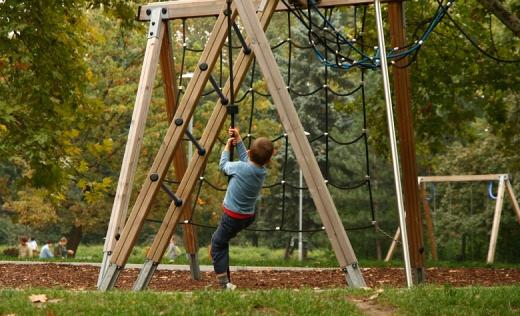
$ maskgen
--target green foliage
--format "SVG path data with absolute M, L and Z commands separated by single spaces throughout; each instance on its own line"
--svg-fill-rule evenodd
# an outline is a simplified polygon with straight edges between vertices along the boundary
M 9 217 L 4 215 L 0 215 L 0 244 L 9 245 L 17 245 L 19 236 L 25 235 L 27 236 L 30 229 L 27 227 L 19 224 L 15 224 L 11 221 Z

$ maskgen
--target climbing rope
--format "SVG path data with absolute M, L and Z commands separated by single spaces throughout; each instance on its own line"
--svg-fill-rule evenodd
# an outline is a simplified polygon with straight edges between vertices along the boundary
M 323 173 L 328 185 L 343 190 L 353 190 L 366 185 L 369 194 L 371 217 L 371 223 L 357 227 L 350 227 L 346 230 L 362 230 L 372 228 L 376 223 L 370 177 L 370 161 L 369 157 L 364 79 L 365 73 L 361 71 L 360 84 L 349 91 L 337 91 L 330 86 L 330 65 L 323 64 L 323 81 L 318 87 L 305 91 L 295 89 L 291 86 L 293 77 L 292 65 L 294 48 L 301 49 L 312 49 L 312 45 L 301 44 L 292 38 L 291 12 L 287 12 L 288 38 L 272 46 L 272 50 L 281 49 L 286 46 L 288 56 L 286 82 L 289 91 L 293 96 L 300 97 L 312 96 L 318 94 L 322 94 L 322 103 L 324 107 L 324 128 L 323 132 L 309 139 L 310 143 L 325 142 L 325 161 Z M 362 106 L 362 129 L 359 135 L 350 140 L 344 141 L 331 134 L 329 123 L 330 117 L 331 96 L 336 97 L 348 97 L 360 94 Z M 331 143 L 341 146 L 353 145 L 361 142 L 365 147 L 364 151 L 365 157 L 364 162 L 366 170 L 363 179 L 342 183 L 338 183 L 330 178 L 330 158 L 329 154 Z M 277 226 L 266 228 L 250 228 L 246 230 L 261 232 L 273 232 L 277 231 L 294 233 L 299 232 L 310 233 L 324 231 L 324 226 L 300 230 L 288 228 L 286 224 L 287 216 L 287 189 L 308 190 L 308 188 L 291 183 L 287 179 L 289 148 L 287 135 L 285 133 L 272 137 L 272 142 L 282 142 L 283 150 L 283 160 L 281 164 L 281 178 L 272 183 L 264 185 L 264 189 L 281 188 L 280 221 Z M 253 131 L 254 119 L 256 101 L 258 97 L 269 98 L 269 93 L 258 90 L 254 87 L 256 70 L 256 63 L 253 61 L 248 90 L 241 96 L 236 97 L 230 92 L 230 103 L 243 107 L 249 96 L 250 107 L 247 134 L 244 139 L 248 147 L 255 138 Z M 216 226 L 194 222 L 193 217 L 203 186 L 215 190 L 224 192 L 228 188 L 213 183 L 202 175 L 199 179 L 198 187 L 193 202 L 193 211 L 192 218 L 183 222 L 183 224 L 188 224 L 203 228 L 215 229 Z M 230 39 L 228 39 L 228 65 L 232 67 L 232 49 L 242 49 L 242 46 L 233 47 Z M 197 51 L 189 48 L 183 42 L 183 51 Z M 329 20 L 332 16 L 332 10 L 326 13 Z M 364 19 L 361 32 L 364 31 Z
M 318 59 L 323 63 L 332 68 L 336 68 L 349 69 L 353 67 L 359 67 L 369 69 L 377 69 L 380 65 L 380 51 L 378 47 L 374 47 L 374 51 L 373 55 L 368 55 L 365 50 L 366 46 L 364 43 L 359 44 L 359 40 L 355 35 L 352 39 L 345 36 L 335 28 L 331 21 L 332 14 L 327 15 L 327 9 L 324 14 L 312 0 L 308 1 L 308 5 L 306 10 L 297 7 L 293 7 L 285 0 L 281 0 L 292 14 L 297 17 L 307 30 L 308 40 Z M 454 1 L 452 0 L 444 4 L 440 1 L 436 12 L 427 27 L 422 36 L 412 43 L 399 47 L 394 47 L 387 52 L 387 59 L 393 64 L 397 61 L 413 54 L 411 63 L 415 58 L 417 53 L 439 23 L 448 12 Z M 343 47 L 347 47 L 346 53 L 341 52 Z M 331 59 L 327 58 L 328 53 L 335 57 Z M 356 54 L 358 58 L 351 57 L 352 52 Z

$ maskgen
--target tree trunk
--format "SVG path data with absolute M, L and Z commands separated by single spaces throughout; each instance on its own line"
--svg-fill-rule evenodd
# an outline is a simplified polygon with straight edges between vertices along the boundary
M 68 234 L 68 238 L 67 249 L 69 250 L 74 250 L 73 257 L 77 256 L 76 255 L 78 246 L 81 241 L 82 237 L 83 237 L 82 226 L 73 226 L 69 232 Z
M 515 14 L 510 11 L 498 0 L 477 0 L 483 7 L 494 15 L 509 29 L 518 37 L 520 37 L 520 20 Z

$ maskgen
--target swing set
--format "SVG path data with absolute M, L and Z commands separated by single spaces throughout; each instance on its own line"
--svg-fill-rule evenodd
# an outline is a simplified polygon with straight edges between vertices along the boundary
M 430 248 L 432 260 L 438 260 L 436 240 L 435 237 L 430 205 L 426 193 L 426 183 L 478 182 L 485 181 L 489 182 L 488 190 L 488 194 L 490 198 L 496 201 L 494 211 L 493 221 L 491 229 L 490 240 L 486 262 L 491 265 L 494 261 L 501 217 L 504 201 L 506 191 L 509 198 L 518 223 L 520 224 L 520 207 L 512 187 L 509 174 L 488 174 L 486 175 L 462 175 L 440 176 L 428 176 L 418 177 L 418 182 L 420 190 L 430 245 Z M 401 233 L 398 227 L 384 261 L 387 262 L 391 260 L 396 249 Z M 495 197 L 492 192 L 492 186 L 493 182 L 498 182 L 498 191 Z

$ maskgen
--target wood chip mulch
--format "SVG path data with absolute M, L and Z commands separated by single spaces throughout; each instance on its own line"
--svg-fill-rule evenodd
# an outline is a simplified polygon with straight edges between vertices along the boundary
M 30 287 L 49 288 L 61 288 L 75 290 L 95 290 L 99 268 L 91 265 L 45 264 L 0 264 L 0 288 L 26 288 Z M 344 274 L 339 270 L 317 269 L 310 271 L 281 271 L 271 270 L 249 271 L 238 271 L 232 273 L 232 282 L 242 289 L 300 288 L 304 287 L 315 288 L 341 288 L 346 286 Z M 465 286 L 474 285 L 487 286 L 520 284 L 520 269 L 476 268 L 427 268 L 427 283 L 440 285 Z M 190 271 L 157 270 L 150 285 L 150 289 L 160 291 L 190 291 L 200 289 L 216 288 L 214 274 L 209 272 L 202 272 L 202 280 L 197 281 L 191 280 Z M 397 268 L 363 268 L 362 272 L 369 287 L 405 287 L 405 277 L 403 269 Z M 122 289 L 131 289 L 138 273 L 138 269 L 124 269 L 115 287 Z

